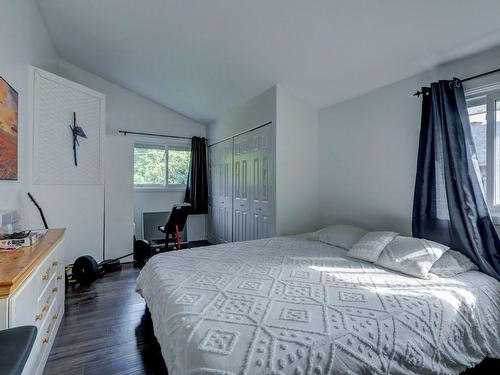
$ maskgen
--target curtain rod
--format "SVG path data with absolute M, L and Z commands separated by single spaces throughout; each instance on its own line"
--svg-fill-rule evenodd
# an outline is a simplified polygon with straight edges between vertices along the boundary
M 209 147 L 213 146 L 228 140 L 233 138 L 244 134 L 255 130 L 270 124 L 272 124 L 272 121 L 269 121 L 269 122 L 259 125 L 255 127 L 242 132 L 238 133 L 234 135 L 223 139 L 219 141 L 213 143 L 207 146 Z
M 498 69 L 497 69 L 483 73 L 476 75 L 463 79 L 460 80 L 461 83 L 471 80 L 476 79 L 481 77 L 499 72 L 500 72 L 500 68 Z M 423 94 L 423 92 L 418 90 L 412 95 L 418 97 Z
M 158 137 L 162 137 L 180 139 L 191 139 L 191 137 L 178 136 L 168 135 L 159 134 L 149 133 L 138 132 L 122 130 L 119 130 L 118 132 L 126 136 L 128 134 L 140 135 Z

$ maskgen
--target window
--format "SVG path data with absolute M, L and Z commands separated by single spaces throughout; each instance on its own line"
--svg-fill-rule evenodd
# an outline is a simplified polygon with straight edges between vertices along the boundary
M 189 171 L 191 151 L 186 147 L 174 146 L 168 147 L 168 185 L 186 185 Z
M 189 171 L 191 152 L 189 146 L 185 145 L 145 144 L 136 143 L 134 146 L 134 186 L 137 188 L 184 188 L 187 183 L 187 179 Z
M 474 142 L 483 185 L 483 191 L 487 192 L 487 150 L 486 152 L 487 144 L 487 121 L 486 116 L 487 110 L 486 101 L 486 97 L 481 97 L 476 99 L 475 99 L 468 102 L 468 111 L 470 124 L 471 128 L 472 136 Z
M 500 90 L 478 90 L 474 93 L 467 93 L 467 104 L 472 136 L 475 146 L 482 182 L 483 191 L 488 205 L 493 213 L 500 217 L 500 108 Z

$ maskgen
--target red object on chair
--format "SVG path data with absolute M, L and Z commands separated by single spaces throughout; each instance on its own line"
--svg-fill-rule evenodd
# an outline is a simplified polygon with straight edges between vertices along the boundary
M 163 233 L 165 233 L 165 250 L 168 251 L 168 244 L 174 241 L 174 246 L 177 250 L 181 250 L 181 234 L 185 227 L 186 221 L 191 209 L 191 205 L 187 203 L 182 203 L 174 205 L 171 212 L 167 222 L 164 226 L 158 226 L 158 229 Z

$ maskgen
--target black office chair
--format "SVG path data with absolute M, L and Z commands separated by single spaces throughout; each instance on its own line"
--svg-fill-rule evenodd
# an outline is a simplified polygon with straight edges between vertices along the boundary
M 0 331 L 0 374 L 5 375 L 20 375 L 23 371 L 24 367 L 29 356 L 37 334 L 37 328 L 34 326 L 23 326 Z
M 175 242 L 177 250 L 181 249 L 181 233 L 184 229 L 188 216 L 191 210 L 191 205 L 188 203 L 181 203 L 173 206 L 169 218 L 167 222 L 164 226 L 159 226 L 158 230 L 165 234 L 165 250 L 168 250 L 168 246 L 170 242 Z

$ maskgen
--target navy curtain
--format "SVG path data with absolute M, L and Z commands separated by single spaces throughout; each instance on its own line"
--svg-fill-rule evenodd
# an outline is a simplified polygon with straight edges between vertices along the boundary
M 191 204 L 191 214 L 208 214 L 208 187 L 207 164 L 207 143 L 205 138 L 193 137 L 191 145 L 191 159 L 186 191 L 184 201 Z
M 423 88 L 422 114 L 413 209 L 413 235 L 443 243 L 465 254 L 475 262 L 483 272 L 500 280 L 500 240 L 494 228 L 482 190 L 478 165 L 467 110 L 463 87 L 457 78 L 452 81 L 441 81 L 432 83 L 430 88 Z

